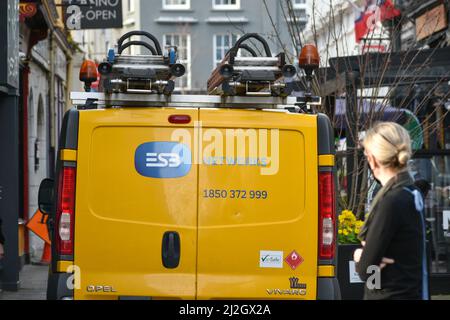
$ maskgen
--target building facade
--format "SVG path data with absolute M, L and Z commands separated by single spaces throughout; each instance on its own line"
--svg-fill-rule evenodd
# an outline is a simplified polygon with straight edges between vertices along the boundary
M 312 13 L 304 34 L 305 42 L 316 44 L 322 59 L 323 66 L 328 66 L 328 59 L 332 58 L 364 54 L 367 52 L 387 52 L 393 49 L 389 34 L 389 29 L 380 22 L 377 18 L 378 13 L 374 14 L 370 20 L 374 24 L 367 35 L 357 41 L 355 30 L 355 22 L 364 10 L 371 8 L 369 2 L 375 1 L 335 0 L 316 0 L 308 3 L 308 11 Z
M 59 132 L 64 114 L 66 110 L 68 93 L 68 65 L 72 55 L 70 46 L 64 38 L 62 33 L 55 31 L 50 33 L 45 39 L 37 43 L 31 50 L 29 59 L 24 59 L 23 63 L 28 69 L 28 93 L 24 93 L 24 97 L 28 96 L 27 101 L 27 134 L 28 138 L 26 147 L 28 155 L 27 164 L 27 180 L 28 203 L 27 214 L 22 215 L 24 222 L 32 218 L 38 208 L 38 193 L 40 184 L 43 179 L 53 176 L 55 170 L 56 152 L 59 140 Z M 32 262 L 39 262 L 42 255 L 43 241 L 31 232 L 29 236 L 29 250 L 25 250 Z
M 450 32 L 449 23 L 450 17 L 449 4 L 449 0 L 427 0 L 423 1 L 401 0 L 396 3 L 406 18 L 402 22 L 402 49 L 407 50 L 413 48 L 428 48 L 445 47 L 450 45 Z
M 2 227 L 5 238 L 5 258 L 0 261 L 0 287 L 9 286 L 13 289 L 17 287 L 19 262 L 18 247 L 18 216 L 20 208 L 19 186 L 20 182 L 19 113 L 20 80 L 19 71 L 19 48 L 16 40 L 19 34 L 18 5 L 18 0 L 8 0 L 0 2 L 0 37 L 12 45 L 2 45 L 0 52 L 0 149 L 3 155 L 0 159 L 0 219 L 2 219 Z
M 206 84 L 211 72 L 224 57 L 226 53 L 242 34 L 255 32 L 265 36 L 274 54 L 285 50 L 292 57 L 296 56 L 296 49 L 288 30 L 288 23 L 292 29 L 295 22 L 295 30 L 303 30 L 308 17 L 306 1 L 292 0 L 292 7 L 296 12 L 297 20 L 291 22 L 286 1 L 270 0 L 266 1 L 256 0 L 163 0 L 159 1 L 141 1 L 141 26 L 155 35 L 158 39 L 162 39 L 162 46 L 173 45 L 178 46 L 181 60 L 187 67 L 187 74 L 179 83 L 178 87 L 185 91 L 201 92 L 205 90 Z
M 437 293 L 448 294 L 450 286 L 450 146 L 450 26 L 450 2 L 446 0 L 433 0 L 417 1 L 403 0 L 398 3 L 406 19 L 402 20 L 401 46 L 404 51 L 417 50 L 426 50 L 437 54 L 425 64 L 430 81 L 418 84 L 413 92 L 416 109 L 424 131 L 424 150 L 417 152 L 413 164 L 414 171 L 418 179 L 422 179 L 430 184 L 430 190 L 425 200 L 425 205 L 429 231 L 429 239 L 431 260 L 432 288 L 436 288 Z
M 346 1 L 334 0 L 332 10 L 329 5 L 322 8 L 318 5 L 311 14 L 320 22 L 307 28 L 308 39 L 317 43 L 323 60 L 323 65 L 329 67 L 324 78 L 328 77 L 333 81 L 322 83 L 323 94 L 329 102 L 327 111 L 336 118 L 344 116 L 348 124 L 335 126 L 337 136 L 342 137 L 348 147 L 343 148 L 342 152 L 338 152 L 339 186 L 346 198 L 359 193 L 364 197 L 367 193 L 363 187 L 353 192 L 350 176 L 357 176 L 352 174 L 357 166 L 352 160 L 355 143 L 350 132 L 363 132 L 371 123 L 359 123 L 354 119 L 363 117 L 365 113 L 359 105 L 363 99 L 369 104 L 370 112 L 378 110 L 377 104 L 386 105 L 401 109 L 408 121 L 402 124 L 411 132 L 414 148 L 414 156 L 410 163 L 409 169 L 418 186 L 423 187 L 425 198 L 425 208 L 430 268 L 431 291 L 433 295 L 449 293 L 450 283 L 450 103 L 450 31 L 449 23 L 450 18 L 449 1 L 439 0 L 411 1 L 407 0 L 395 1 L 395 8 L 401 12 L 393 18 L 381 21 L 379 34 L 369 34 L 356 45 L 354 4 L 369 3 L 370 1 Z M 336 98 L 345 98 L 347 106 L 337 112 Z M 320 20 L 319 10 L 330 13 Z M 358 212 L 364 212 L 364 208 L 354 208 Z M 331 96 L 327 90 L 333 87 Z M 379 112 L 384 115 L 388 119 L 387 112 Z M 389 118 L 400 123 L 400 119 Z M 366 55 L 367 50 L 374 53 Z M 365 48 L 367 44 L 374 47 Z M 341 48 L 339 53 L 336 44 Z M 340 114 L 344 110 L 345 114 Z
M 24 263 L 41 263 L 44 245 L 44 241 L 29 230 L 26 226 L 36 213 L 38 208 L 38 192 L 41 181 L 46 178 L 54 178 L 56 155 L 62 119 L 67 107 L 68 91 L 73 50 L 62 20 L 62 14 L 54 0 L 18 1 L 8 0 L 17 10 L 17 35 L 7 39 L 7 47 L 17 45 L 18 83 L 18 101 L 16 118 L 9 120 L 10 126 L 14 125 L 14 133 L 0 136 L 0 140 L 7 139 L 16 143 L 16 150 L 10 153 L 9 161 L 16 163 L 15 170 L 10 169 L 9 175 L 15 174 L 17 184 L 12 191 L 7 185 L 8 180 L 2 177 L 0 185 L 8 189 L 8 196 L 15 199 L 17 208 L 11 204 L 0 212 L 6 237 L 6 257 L 0 280 L 4 290 L 17 290 L 20 286 L 19 272 Z M 2 147 L 2 152 L 8 149 Z

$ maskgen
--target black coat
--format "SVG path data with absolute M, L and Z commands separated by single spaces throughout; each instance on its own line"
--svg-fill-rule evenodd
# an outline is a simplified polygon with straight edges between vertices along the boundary
M 365 287 L 365 299 L 422 299 L 422 291 L 423 233 L 423 227 L 421 214 L 416 208 L 414 195 L 402 186 L 397 186 L 387 192 L 373 209 L 370 224 L 367 228 L 365 239 L 366 243 L 360 261 L 356 265 L 356 269 L 362 280 L 366 281 L 373 274 L 367 274 L 368 266 L 379 266 L 383 257 L 395 260 L 394 264 L 386 266 L 381 272 L 381 289 L 375 289 L 371 290 Z
M 0 244 L 4 244 L 5 240 L 4 236 L 2 232 L 2 221 L 0 217 Z

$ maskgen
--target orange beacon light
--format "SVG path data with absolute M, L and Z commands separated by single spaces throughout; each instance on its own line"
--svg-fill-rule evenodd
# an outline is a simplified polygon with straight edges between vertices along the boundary
M 80 81 L 85 83 L 85 90 L 86 92 L 90 92 L 92 83 L 96 82 L 98 79 L 98 75 L 97 66 L 95 62 L 91 60 L 85 60 L 82 65 L 80 69 L 80 73 L 79 77 Z

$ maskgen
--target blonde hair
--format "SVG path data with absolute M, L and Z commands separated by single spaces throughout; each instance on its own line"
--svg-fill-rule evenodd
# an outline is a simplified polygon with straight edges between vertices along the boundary
M 398 124 L 393 122 L 380 122 L 375 124 L 372 128 L 368 130 L 363 141 L 364 148 L 369 151 L 382 166 L 400 170 L 406 168 L 408 163 L 412 156 L 411 139 L 407 130 Z

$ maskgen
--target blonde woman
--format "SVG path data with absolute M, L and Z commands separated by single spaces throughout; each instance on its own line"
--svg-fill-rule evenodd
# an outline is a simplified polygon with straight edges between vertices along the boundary
M 363 144 L 367 160 L 375 178 L 379 181 L 382 187 L 372 202 L 371 209 L 359 236 L 363 243 L 363 249 L 356 250 L 354 254 L 356 269 L 362 280 L 367 281 L 365 288 L 365 299 L 370 300 L 393 299 L 407 299 L 424 300 L 428 299 L 428 276 L 425 249 L 425 236 L 422 195 L 415 187 L 412 179 L 407 170 L 407 165 L 412 155 L 410 138 L 408 132 L 401 126 L 395 123 L 385 122 L 377 124 L 367 132 Z

